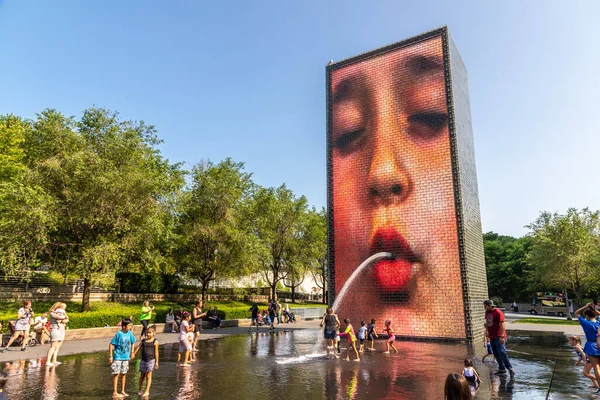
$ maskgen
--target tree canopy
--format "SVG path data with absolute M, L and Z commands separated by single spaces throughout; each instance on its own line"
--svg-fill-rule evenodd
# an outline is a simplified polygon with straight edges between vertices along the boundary
M 564 288 L 570 289 L 577 297 L 579 304 L 582 304 L 583 296 L 598 288 L 598 284 L 600 280 L 600 211 L 593 212 L 586 208 L 579 210 L 571 208 L 564 214 L 543 212 L 533 223 L 528 226 L 532 243 L 529 255 L 529 261 L 534 267 L 531 274 L 534 282 L 559 289 Z

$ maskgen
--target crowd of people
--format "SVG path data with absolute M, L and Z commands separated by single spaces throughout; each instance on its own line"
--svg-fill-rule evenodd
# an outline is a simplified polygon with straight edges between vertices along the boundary
M 141 353 L 139 395 L 148 397 L 152 381 L 152 372 L 159 367 L 158 342 L 156 338 L 156 328 L 150 325 L 155 308 L 145 301 L 140 311 L 142 329 L 137 347 L 135 337 L 132 333 L 133 321 L 132 316 L 124 318 L 119 322 L 120 329 L 111 340 L 109 346 L 109 359 L 113 382 L 113 395 L 117 398 L 129 396 L 124 390 L 130 361 Z M 394 343 L 396 339 L 391 320 L 386 320 L 382 328 L 378 329 L 376 320 L 361 321 L 357 332 L 349 318 L 345 318 L 342 324 L 332 308 L 328 308 L 320 322 L 323 332 L 328 359 L 337 359 L 341 353 L 340 343 L 344 338 L 347 342 L 345 360 L 360 361 L 360 354 L 366 351 L 375 351 L 375 341 L 381 334 L 387 337 L 385 353 L 399 353 Z M 22 308 L 18 309 L 17 318 L 12 328 L 13 335 L 0 352 L 6 352 L 13 343 L 19 343 L 22 351 L 26 350 L 31 326 L 42 344 L 48 340 L 51 344 L 47 354 L 46 365 L 52 367 L 61 364 L 57 359 L 65 334 L 66 325 L 69 321 L 65 303 L 59 302 L 52 305 L 49 310 L 36 317 L 30 301 L 25 301 Z M 219 329 L 221 322 L 217 308 L 211 306 L 204 312 L 202 301 L 198 301 L 190 313 L 182 307 L 174 314 L 171 308 L 166 316 L 166 332 L 180 333 L 177 365 L 184 368 L 189 367 L 195 360 L 195 348 L 204 321 L 209 320 L 211 329 Z M 590 303 L 575 312 L 589 341 L 582 347 L 580 338 L 575 336 L 568 338 L 579 358 L 578 363 L 584 363 L 584 374 L 597 387 L 600 374 L 600 358 L 597 316 L 600 312 Z M 491 354 L 498 364 L 497 375 L 509 374 L 514 377 L 514 371 L 506 352 L 506 331 L 503 313 L 488 299 L 485 303 L 485 332 L 487 355 L 483 357 L 482 362 Z M 445 386 L 445 395 L 448 400 L 459 399 L 470 399 L 466 393 L 471 394 L 470 385 L 477 385 L 481 380 L 471 359 L 466 358 L 462 372 L 448 375 Z M 250 308 L 251 320 L 248 330 L 253 326 L 268 325 L 270 330 L 275 330 L 275 323 L 292 323 L 297 320 L 287 305 L 283 306 L 276 300 L 271 300 L 265 310 L 261 311 L 255 302 Z
M 398 353 L 395 343 L 396 339 L 391 319 L 385 320 L 383 329 L 379 330 L 376 325 L 377 321 L 372 318 L 369 323 L 363 320 L 360 324 L 357 335 L 350 319 L 345 318 L 343 327 L 333 308 L 328 308 L 320 322 L 320 326 L 324 328 L 323 333 L 326 351 L 328 359 L 337 359 L 341 353 L 340 344 L 342 338 L 346 338 L 347 342 L 345 360 L 350 361 L 351 355 L 354 361 L 360 361 L 360 353 L 367 351 L 374 351 L 375 340 L 381 333 L 387 337 L 385 353 Z M 493 355 L 499 366 L 494 375 L 503 375 L 510 374 L 511 378 L 516 375 L 506 351 L 506 334 L 504 314 L 494 304 L 492 300 L 485 300 L 483 304 L 485 309 L 485 345 L 488 353 L 482 358 L 483 363 L 488 356 Z M 446 400 L 469 400 L 473 398 L 481 379 L 474 366 L 472 358 L 465 358 L 461 373 L 452 373 L 447 376 L 444 388 L 444 395 Z
M 113 397 L 118 399 L 129 396 L 125 391 L 126 379 L 129 369 L 129 361 L 134 359 L 140 352 L 141 358 L 139 371 L 140 377 L 138 382 L 139 390 L 138 395 L 145 397 L 149 396 L 152 382 L 152 374 L 154 370 L 159 368 L 159 343 L 155 336 L 156 332 L 155 327 L 149 325 L 153 309 L 147 300 L 143 305 L 140 318 L 143 325 L 139 343 L 135 348 L 136 338 L 131 332 L 133 325 L 131 317 L 123 319 L 120 323 L 121 330 L 116 333 L 109 345 L 109 360 L 113 377 Z M 183 307 L 174 313 L 170 308 L 165 319 L 165 332 L 178 333 L 179 346 L 177 360 L 177 366 L 185 368 L 189 367 L 196 359 L 196 345 L 203 327 L 203 323 L 207 318 L 212 329 L 220 329 L 221 321 L 217 308 L 212 306 L 203 312 L 203 302 L 199 300 L 195 304 L 191 312 L 185 311 Z M 119 392 L 119 381 L 122 389 Z
M 296 323 L 296 318 L 294 314 L 290 309 L 287 303 L 283 308 L 279 301 L 270 299 L 268 305 L 268 307 L 261 312 L 256 302 L 255 301 L 249 310 L 251 313 L 251 320 L 247 331 L 251 331 L 252 326 L 256 326 L 257 331 L 260 326 L 269 326 L 270 331 L 275 330 L 275 320 L 277 320 L 277 324 L 286 323 Z

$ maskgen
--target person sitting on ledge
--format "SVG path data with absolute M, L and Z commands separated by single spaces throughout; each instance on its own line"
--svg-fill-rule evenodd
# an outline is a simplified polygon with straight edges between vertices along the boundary
M 207 317 L 210 322 L 211 322 L 211 328 L 214 329 L 220 328 L 221 323 L 221 319 L 218 315 L 217 308 L 215 307 L 209 307 L 209 309 L 207 313 Z
M 165 322 L 166 324 L 165 331 L 167 332 L 176 333 L 176 327 L 175 316 L 173 313 L 172 308 L 170 308 L 166 316 Z
M 48 313 L 44 312 L 39 316 L 36 317 L 34 321 L 35 325 L 34 330 L 39 339 L 40 344 L 44 344 L 50 341 L 50 332 L 47 326 L 48 319 L 47 318 Z

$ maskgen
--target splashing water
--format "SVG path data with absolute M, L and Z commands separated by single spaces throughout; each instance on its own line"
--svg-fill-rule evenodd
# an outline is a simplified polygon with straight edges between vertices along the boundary
M 367 266 L 373 262 L 383 258 L 391 258 L 393 257 L 392 253 L 386 252 L 379 252 L 369 257 L 362 262 L 359 266 L 351 275 L 342 288 L 332 306 L 334 312 L 338 308 L 346 293 L 349 289 L 354 281 L 363 271 Z M 323 335 L 319 335 L 317 340 L 313 348 L 312 353 L 315 354 L 323 350 L 323 344 L 324 340 Z

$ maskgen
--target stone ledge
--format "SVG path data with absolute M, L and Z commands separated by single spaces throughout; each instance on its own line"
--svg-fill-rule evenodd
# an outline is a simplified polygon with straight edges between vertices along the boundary
M 102 338 L 110 338 L 114 336 L 116 332 L 120 330 L 120 327 L 114 326 L 109 327 L 86 328 L 80 329 L 69 329 L 65 331 L 65 341 L 76 340 L 80 340 Z M 241 319 L 221 320 L 221 328 L 243 327 L 246 326 L 250 323 L 250 318 L 246 319 Z M 166 323 L 157 323 L 149 325 L 156 327 L 157 333 L 168 333 L 171 332 L 167 330 Z M 136 337 L 141 333 L 142 325 L 134 325 L 132 331 Z M 202 326 L 203 330 L 211 330 L 209 321 L 203 321 Z M 4 334 L 1 339 L 7 339 L 11 336 L 8 334 Z M 297 321 L 300 321 L 300 317 L 297 317 Z

